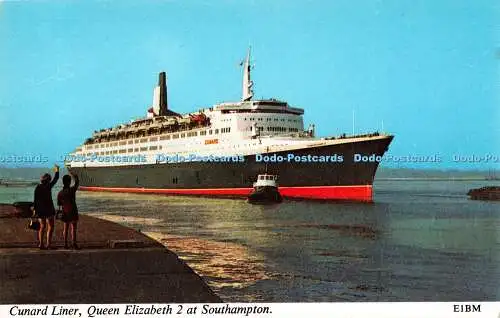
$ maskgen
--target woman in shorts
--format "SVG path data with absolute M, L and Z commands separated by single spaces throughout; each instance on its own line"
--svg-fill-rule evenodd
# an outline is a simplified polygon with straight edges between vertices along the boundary
M 38 247 L 41 249 L 53 249 L 52 240 L 54 229 L 54 221 L 55 211 L 51 191 L 52 187 L 56 184 L 59 177 L 59 166 L 55 165 L 54 170 L 55 174 L 53 180 L 48 172 L 40 177 L 40 182 L 35 189 L 34 196 L 34 207 L 36 216 L 39 218 L 40 226 L 38 233 Z M 43 240 L 44 233 L 48 223 L 47 236 L 47 245 L 45 248 Z
M 59 193 L 57 199 L 58 205 L 62 210 L 62 214 L 61 219 L 64 223 L 63 233 L 64 241 L 64 248 L 69 248 L 68 243 L 68 229 L 71 224 L 72 240 L 72 249 L 79 249 L 77 242 L 77 225 L 79 217 L 78 216 L 78 211 L 76 203 L 76 192 L 78 188 L 79 184 L 79 180 L 77 174 L 72 174 L 70 175 L 63 175 L 63 189 Z M 73 186 L 71 186 L 71 177 L 72 175 L 75 181 Z

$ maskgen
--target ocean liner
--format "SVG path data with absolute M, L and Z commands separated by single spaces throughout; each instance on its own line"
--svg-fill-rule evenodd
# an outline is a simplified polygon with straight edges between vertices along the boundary
M 160 72 L 158 85 L 154 88 L 152 107 L 148 109 L 146 117 L 113 127 L 96 131 L 71 153 L 67 155 L 65 162 L 66 167 L 80 176 L 80 189 L 92 191 L 130 192 L 180 195 L 247 196 L 252 190 L 253 183 L 257 175 L 267 173 L 279 176 L 280 192 L 283 197 L 296 198 L 372 201 L 372 185 L 380 159 L 387 150 L 394 136 L 376 132 L 362 135 L 344 135 L 319 138 L 315 136 L 314 125 L 304 128 L 303 118 L 304 110 L 277 99 L 254 99 L 251 78 L 250 50 L 242 63 L 243 71 L 242 100 L 235 102 L 225 102 L 190 113 L 182 115 L 168 109 L 166 74 Z

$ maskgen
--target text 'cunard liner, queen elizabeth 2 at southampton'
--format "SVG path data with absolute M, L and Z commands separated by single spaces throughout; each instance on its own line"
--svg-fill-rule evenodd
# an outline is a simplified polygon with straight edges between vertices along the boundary
M 221 103 L 189 114 L 181 115 L 168 109 L 166 79 L 165 73 L 160 73 L 158 86 L 154 90 L 153 104 L 144 118 L 114 127 L 97 131 L 65 159 L 67 168 L 80 175 L 81 190 L 189 195 L 246 196 L 251 192 L 253 183 L 259 174 L 268 173 L 278 176 L 279 190 L 283 197 L 322 199 L 337 199 L 372 201 L 372 185 L 378 164 L 377 160 L 358 160 L 365 157 L 383 156 L 394 136 L 375 133 L 361 135 L 318 138 L 314 137 L 314 125 L 304 130 L 303 109 L 289 106 L 287 102 L 274 99 L 254 100 L 252 89 L 250 55 L 250 50 L 244 63 L 242 101 Z

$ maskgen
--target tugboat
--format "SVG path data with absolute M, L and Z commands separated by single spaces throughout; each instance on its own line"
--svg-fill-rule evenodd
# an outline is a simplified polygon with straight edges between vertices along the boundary
M 258 175 L 257 181 L 253 185 L 253 190 L 250 194 L 247 199 L 249 203 L 255 204 L 276 203 L 282 203 L 282 197 L 278 190 L 277 179 L 277 175 L 263 174 Z
M 470 199 L 475 200 L 500 200 L 500 187 L 496 186 L 487 186 L 482 188 L 474 189 L 471 190 L 467 193 L 470 197 Z

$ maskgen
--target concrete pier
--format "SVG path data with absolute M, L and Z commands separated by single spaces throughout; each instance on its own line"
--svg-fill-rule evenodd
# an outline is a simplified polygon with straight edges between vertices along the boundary
M 107 221 L 80 214 L 78 239 L 81 250 L 63 250 L 62 223 L 56 219 L 54 238 L 56 250 L 41 250 L 37 249 L 36 232 L 27 228 L 29 219 L 17 217 L 13 206 L 0 204 L 0 304 L 28 303 L 30 304 L 73 303 L 190 303 L 221 302 L 220 298 L 214 294 L 202 279 L 172 252 L 156 241 L 132 229 Z

